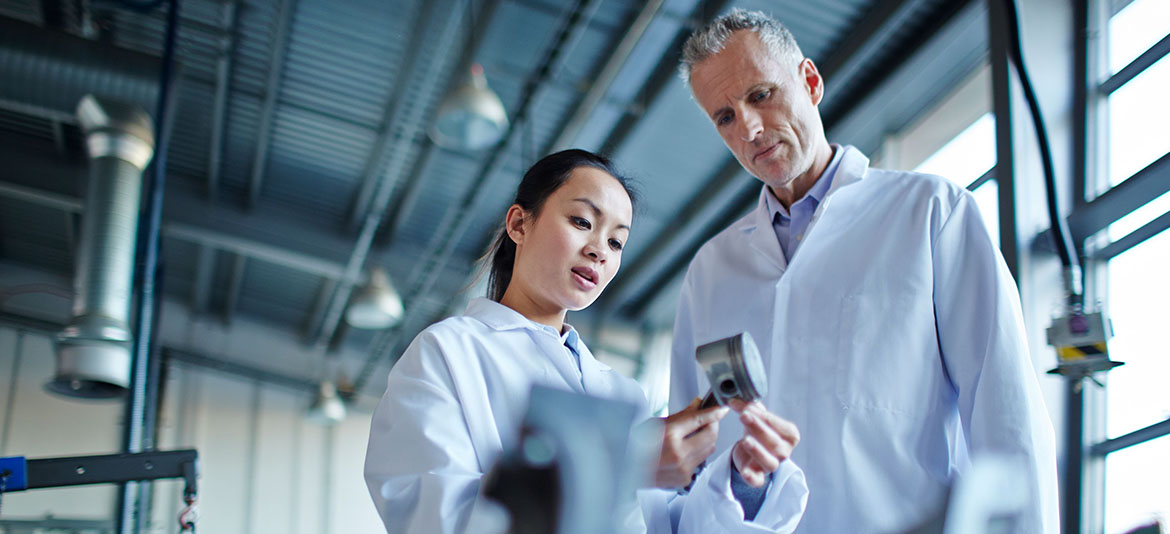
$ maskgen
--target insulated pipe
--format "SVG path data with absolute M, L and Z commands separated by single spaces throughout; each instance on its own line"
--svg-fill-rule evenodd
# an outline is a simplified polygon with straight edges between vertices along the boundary
M 0 81 L 0 100 L 56 114 L 73 114 L 80 99 L 91 93 L 135 104 L 145 109 L 153 109 L 158 92 L 159 60 L 149 55 L 95 42 L 62 32 L 47 30 L 31 24 L 0 17 Z
M 86 95 L 80 102 L 76 113 L 86 138 L 90 161 L 90 174 L 77 271 L 74 282 L 75 294 L 72 320 L 57 338 L 57 375 L 46 387 L 63 395 L 88 398 L 107 398 L 121 395 L 129 384 L 131 332 L 129 324 L 138 217 L 143 171 L 154 155 L 154 137 L 150 117 L 137 105 Z

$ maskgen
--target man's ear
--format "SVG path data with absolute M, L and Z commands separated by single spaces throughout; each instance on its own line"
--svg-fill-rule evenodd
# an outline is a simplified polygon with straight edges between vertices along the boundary
M 509 209 L 506 215 L 505 225 L 505 229 L 510 238 L 518 245 L 522 243 L 526 234 L 528 219 L 528 214 L 519 204 L 513 204 Z
M 819 71 L 812 60 L 808 58 L 804 58 L 799 65 L 798 68 L 800 79 L 809 95 L 812 103 L 815 106 L 819 105 L 823 98 L 824 94 L 824 81 Z

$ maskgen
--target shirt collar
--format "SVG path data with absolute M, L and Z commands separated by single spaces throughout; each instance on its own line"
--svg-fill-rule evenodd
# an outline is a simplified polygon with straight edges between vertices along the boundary
M 794 205 L 811 200 L 815 202 L 814 207 L 821 202 L 830 188 L 845 150 L 841 145 L 832 144 L 833 155 L 824 172 L 805 195 L 792 204 Z M 791 217 L 790 210 L 785 208 L 765 186 L 765 197 L 768 209 L 773 220 L 777 214 L 786 219 Z
M 465 311 L 465 315 L 476 318 L 491 328 L 496 330 L 531 329 L 543 331 L 560 338 L 561 342 L 579 354 L 580 339 L 576 330 L 569 323 L 564 323 L 564 333 L 558 332 L 551 326 L 534 322 L 513 309 L 485 297 L 480 297 L 470 301 Z

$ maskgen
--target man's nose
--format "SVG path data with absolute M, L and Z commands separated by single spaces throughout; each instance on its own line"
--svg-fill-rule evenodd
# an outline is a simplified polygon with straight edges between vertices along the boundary
M 742 140 L 746 142 L 754 142 L 763 132 L 762 122 L 758 113 L 746 110 L 741 112 L 741 130 L 740 135 Z

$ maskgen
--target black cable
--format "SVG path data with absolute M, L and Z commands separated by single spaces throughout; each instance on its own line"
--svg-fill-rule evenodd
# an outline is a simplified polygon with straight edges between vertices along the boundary
M 1060 215 L 1056 189 L 1055 177 L 1047 131 L 1042 114 L 1023 60 L 1020 42 L 1019 19 L 1015 0 L 1004 0 L 1007 16 L 1007 25 L 1009 34 L 1008 45 L 1008 55 L 1020 78 L 1025 97 L 1033 120 L 1043 166 L 1051 232 L 1057 253 L 1064 268 L 1069 269 L 1079 266 L 1079 259 L 1075 252 L 1066 222 Z M 1075 291 L 1069 287 L 1070 295 L 1076 297 Z

